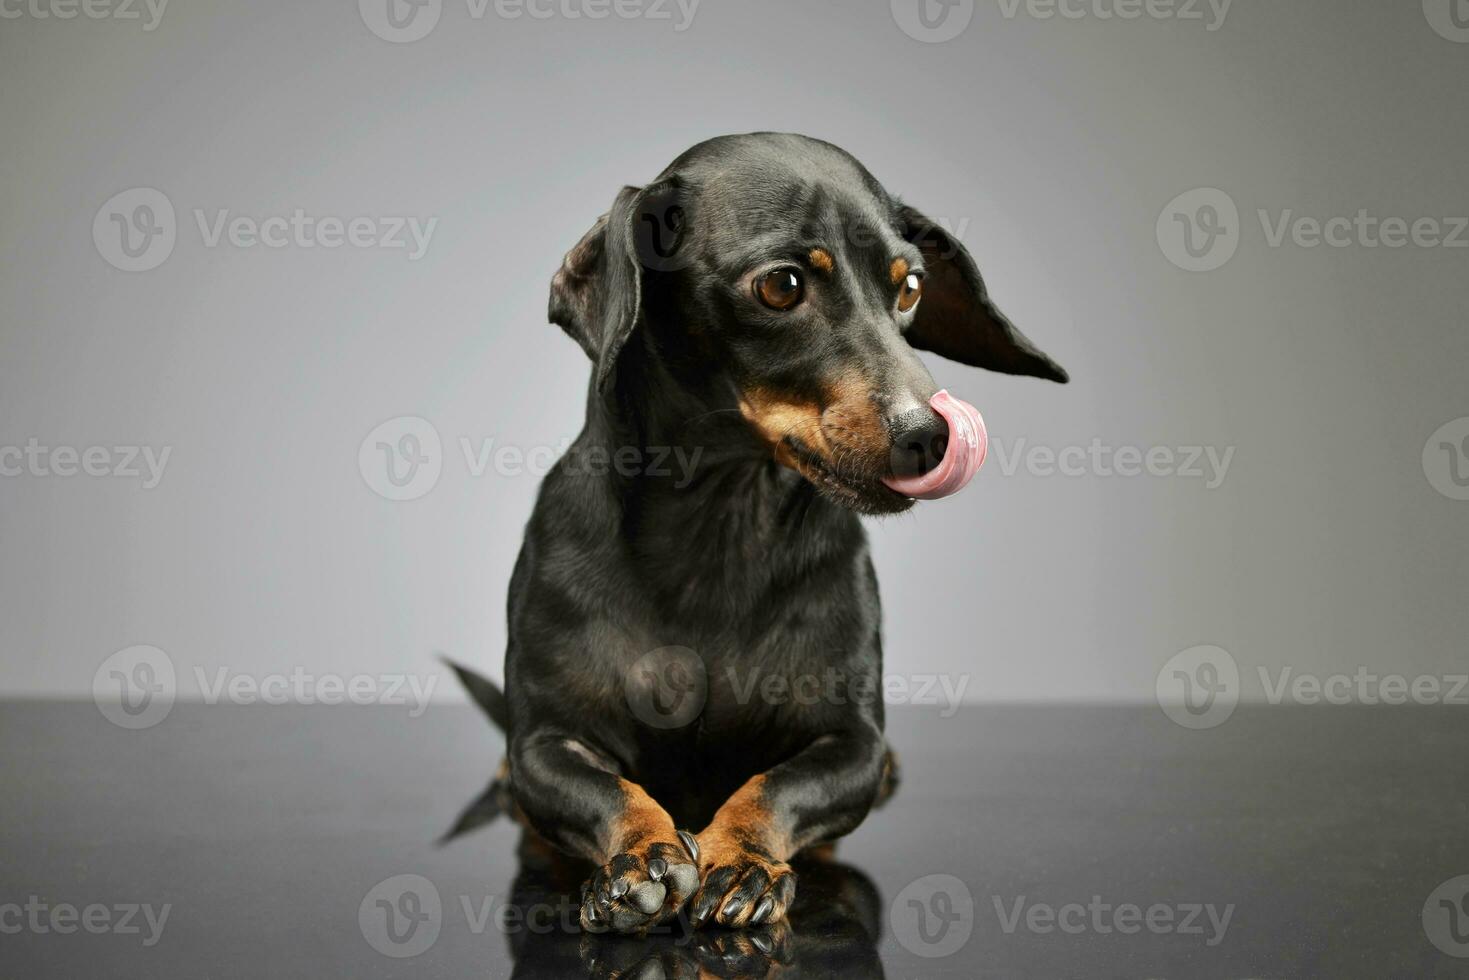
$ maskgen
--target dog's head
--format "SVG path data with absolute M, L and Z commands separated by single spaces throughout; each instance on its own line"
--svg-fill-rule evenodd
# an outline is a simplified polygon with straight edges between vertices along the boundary
M 940 391 L 913 348 L 991 370 L 1064 382 L 1068 375 L 1015 328 L 992 304 L 977 268 L 962 244 L 921 213 L 897 201 L 852 157 L 830 144 L 795 135 L 762 133 L 713 139 L 686 151 L 650 186 L 622 190 L 611 209 L 572 249 L 552 281 L 550 318 L 581 344 L 594 363 L 594 384 L 603 389 L 614 383 L 624 353 L 635 346 L 708 392 L 723 392 L 774 456 L 842 505 L 870 514 L 901 511 L 916 497 L 942 496 L 960 489 L 977 468 L 985 450 L 983 424 L 972 407 Z

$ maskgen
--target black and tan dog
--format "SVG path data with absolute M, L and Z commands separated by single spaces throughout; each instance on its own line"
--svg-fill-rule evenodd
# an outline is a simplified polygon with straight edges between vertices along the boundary
M 913 347 L 996 371 L 1066 381 L 1066 373 L 996 311 L 969 253 L 938 225 L 892 197 L 857 161 L 833 145 L 796 135 L 756 134 L 713 139 L 688 150 L 646 188 L 626 188 L 565 259 L 552 284 L 549 317 L 581 345 L 594 362 L 584 431 L 543 484 L 510 585 L 505 700 L 509 790 L 527 822 L 551 844 L 599 866 L 585 887 L 582 927 L 636 933 L 685 911 L 692 924 L 740 927 L 778 922 L 790 908 L 797 881 L 788 861 L 800 850 L 851 832 L 874 804 L 889 768 L 880 698 L 856 696 L 878 690 L 882 661 L 878 591 L 858 513 L 890 514 L 961 488 L 983 457 L 983 428 L 974 409 L 940 392 Z M 700 708 L 680 726 L 652 724 L 636 710 L 668 679 L 644 668 L 651 650 L 693 656 Z M 822 678 L 823 698 L 769 697 L 768 679 Z M 698 462 L 686 474 L 648 463 L 671 455 Z

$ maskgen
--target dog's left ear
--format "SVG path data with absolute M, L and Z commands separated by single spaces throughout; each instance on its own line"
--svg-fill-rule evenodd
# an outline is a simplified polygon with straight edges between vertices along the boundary
M 1069 379 L 1068 373 L 1020 332 L 990 301 L 984 281 L 968 251 L 937 224 L 910 206 L 900 205 L 898 210 L 901 233 L 923 253 L 926 270 L 922 296 L 906 338 L 912 346 L 937 353 L 949 359 L 1003 373 L 1033 376 L 1064 383 Z
M 655 270 L 668 263 L 681 237 L 682 213 L 677 204 L 674 185 L 664 181 L 646 188 L 624 187 L 617 196 L 611 210 L 599 220 L 566 255 L 551 284 L 548 318 L 579 343 L 592 361 L 596 386 L 604 390 L 613 375 L 618 357 L 642 319 L 642 286 L 645 266 Z

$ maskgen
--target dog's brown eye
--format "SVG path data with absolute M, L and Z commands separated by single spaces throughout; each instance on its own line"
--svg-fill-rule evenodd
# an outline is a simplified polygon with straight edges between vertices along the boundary
M 923 280 L 921 275 L 916 273 L 910 273 L 904 279 L 900 287 L 897 306 L 900 312 L 909 312 L 917 305 L 921 297 L 923 288 Z
M 762 275 L 755 283 L 755 292 L 763 304 L 773 309 L 782 311 L 791 309 L 801 302 L 804 294 L 804 287 L 799 271 L 789 268 L 782 268 Z

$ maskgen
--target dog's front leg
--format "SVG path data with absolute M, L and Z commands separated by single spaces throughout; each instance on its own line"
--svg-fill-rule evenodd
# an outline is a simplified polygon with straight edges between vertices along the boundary
M 583 928 L 596 931 L 641 932 L 678 914 L 698 884 L 697 845 L 691 835 L 677 830 L 669 814 L 635 783 L 619 776 L 615 763 L 582 740 L 557 731 L 545 730 L 512 739 L 509 753 L 511 782 L 516 801 L 536 831 L 562 850 L 587 858 L 600 867 L 584 885 L 580 915 Z
M 733 927 L 768 924 L 783 919 L 795 896 L 796 880 L 787 860 L 802 848 L 842 836 L 855 828 L 871 808 L 881 783 L 885 745 L 876 727 L 823 735 L 787 761 L 749 780 L 718 810 L 709 826 L 697 836 L 701 885 L 688 907 L 691 920 L 696 927 L 711 922 Z

